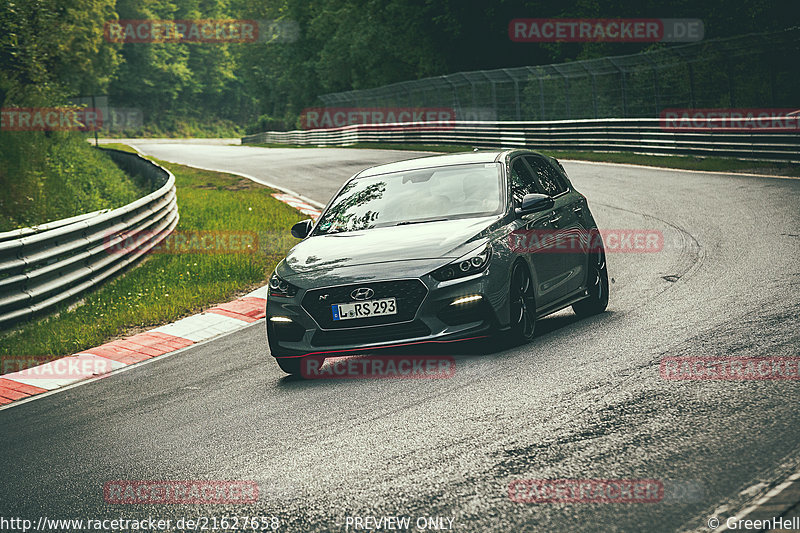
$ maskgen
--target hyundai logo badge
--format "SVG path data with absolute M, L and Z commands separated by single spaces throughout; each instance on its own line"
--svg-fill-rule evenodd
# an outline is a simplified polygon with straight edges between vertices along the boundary
M 351 292 L 351 297 L 355 300 L 366 300 L 372 298 L 374 294 L 374 290 L 370 288 L 365 287 L 361 287 Z

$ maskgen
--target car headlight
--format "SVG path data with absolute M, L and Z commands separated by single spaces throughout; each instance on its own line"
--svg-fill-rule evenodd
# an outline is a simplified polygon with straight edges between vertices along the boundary
M 453 262 L 437 269 L 430 274 L 438 281 L 445 281 L 473 275 L 483 271 L 488 267 L 492 253 L 492 249 L 488 243 L 486 246 L 476 249 Z
M 298 288 L 279 277 L 277 273 L 273 273 L 269 281 L 269 294 L 272 296 L 292 297 L 297 294 Z

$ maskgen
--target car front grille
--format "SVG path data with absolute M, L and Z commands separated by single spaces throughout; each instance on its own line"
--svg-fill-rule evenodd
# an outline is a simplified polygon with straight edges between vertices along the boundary
M 390 342 L 394 341 L 424 337 L 430 335 L 430 329 L 420 321 L 415 321 L 408 323 L 369 327 L 349 330 L 329 331 L 317 331 L 312 338 L 312 345 L 321 347 Z
M 322 329 L 358 328 L 364 326 L 372 326 L 411 321 L 416 315 L 418 309 L 427 293 L 427 287 L 417 279 L 391 281 L 369 282 L 309 290 L 303 297 L 302 306 L 315 320 Z M 331 306 L 335 304 L 350 303 L 355 301 L 350 294 L 354 291 L 361 288 L 368 288 L 375 291 L 370 300 L 392 297 L 396 298 L 397 314 L 374 317 L 359 318 L 347 320 L 334 321 Z

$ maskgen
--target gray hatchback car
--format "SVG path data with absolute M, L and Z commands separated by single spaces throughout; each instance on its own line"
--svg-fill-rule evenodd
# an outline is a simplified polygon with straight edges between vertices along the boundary
M 290 230 L 301 240 L 277 266 L 269 282 L 266 324 L 270 351 L 285 372 L 296 375 L 305 356 L 323 357 L 374 351 L 382 348 L 468 340 L 495 335 L 513 343 L 525 343 L 533 337 L 537 319 L 569 306 L 580 316 L 604 312 L 608 302 L 608 278 L 603 244 L 585 197 L 575 190 L 560 163 L 555 159 L 527 150 L 491 150 L 426 157 L 372 167 L 356 174 L 335 194 L 316 221 L 301 221 Z

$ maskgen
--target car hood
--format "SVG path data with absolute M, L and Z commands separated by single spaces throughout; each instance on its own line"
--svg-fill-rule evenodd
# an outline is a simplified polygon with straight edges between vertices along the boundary
M 315 236 L 308 238 L 297 245 L 290 251 L 283 264 L 285 270 L 279 272 L 285 276 L 321 270 L 400 261 L 411 261 L 428 264 L 439 262 L 443 264 L 469 251 L 469 243 L 478 239 L 480 234 L 501 217 L 494 216 L 431 222 Z

